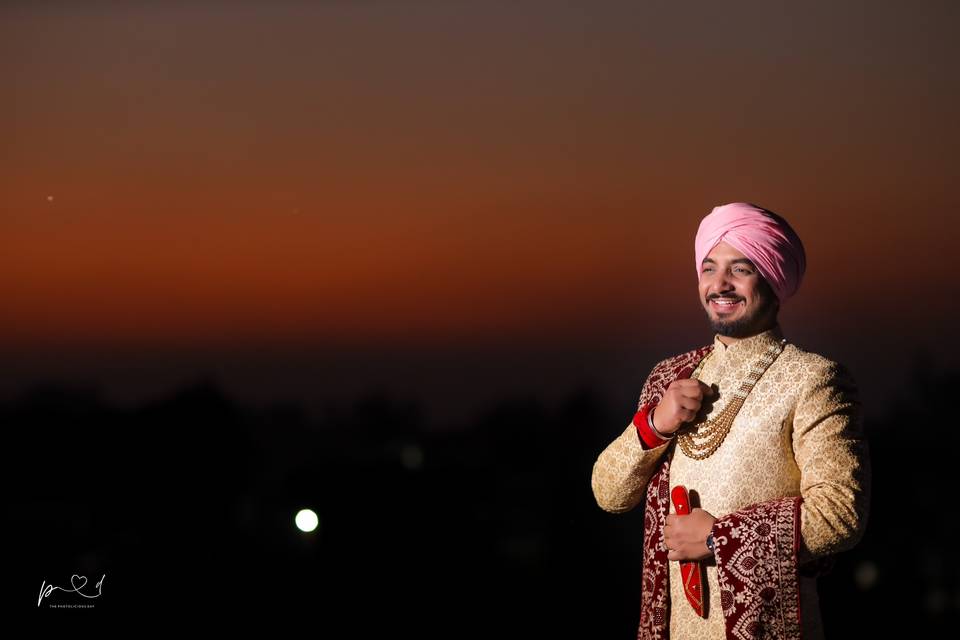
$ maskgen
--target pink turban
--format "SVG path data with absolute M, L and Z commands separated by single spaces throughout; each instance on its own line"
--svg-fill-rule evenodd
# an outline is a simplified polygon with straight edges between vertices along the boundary
M 719 242 L 724 241 L 742 253 L 752 261 L 760 273 L 771 286 L 781 303 L 794 294 L 798 289 L 804 273 L 806 264 L 805 252 L 801 241 L 787 221 L 775 213 L 748 203 L 736 202 L 715 207 L 701 222 L 696 236 L 695 245 L 696 270 L 699 278 L 703 260 Z

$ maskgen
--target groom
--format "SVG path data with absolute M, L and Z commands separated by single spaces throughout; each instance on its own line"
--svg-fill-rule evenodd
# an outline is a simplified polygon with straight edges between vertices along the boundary
M 592 488 L 599 507 L 616 514 L 644 505 L 643 579 L 639 638 L 822 638 L 823 634 L 816 592 L 816 575 L 834 553 L 853 547 L 863 534 L 868 512 L 870 471 L 855 383 L 842 365 L 786 341 L 778 322 L 779 308 L 798 290 L 807 264 L 803 244 L 785 219 L 770 211 L 745 202 L 715 207 L 700 224 L 694 243 L 699 295 L 714 334 L 713 344 L 658 362 L 644 384 L 635 416 L 624 432 L 600 454 L 593 468 Z M 699 561 L 704 569 L 703 602 L 698 609 L 680 571 L 680 561 Z M 669 495 L 679 485 L 696 497 L 689 515 L 669 514 Z

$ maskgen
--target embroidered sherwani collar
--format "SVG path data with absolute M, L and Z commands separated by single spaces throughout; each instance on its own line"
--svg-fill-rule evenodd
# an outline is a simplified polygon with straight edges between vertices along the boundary
M 714 357 L 721 361 L 752 362 L 758 358 L 769 348 L 780 341 L 783 337 L 782 328 L 778 324 L 767 331 L 739 340 L 728 346 L 721 341 L 719 334 L 715 334 L 713 344 Z

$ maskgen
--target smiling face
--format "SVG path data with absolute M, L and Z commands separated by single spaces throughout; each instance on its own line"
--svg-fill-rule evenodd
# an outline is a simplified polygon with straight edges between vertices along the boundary
M 779 308 L 779 303 L 772 289 L 749 259 L 743 254 L 725 242 L 720 242 L 704 259 L 700 268 L 699 291 L 701 302 L 706 310 L 712 329 L 721 336 L 738 339 L 758 334 L 774 326 Z

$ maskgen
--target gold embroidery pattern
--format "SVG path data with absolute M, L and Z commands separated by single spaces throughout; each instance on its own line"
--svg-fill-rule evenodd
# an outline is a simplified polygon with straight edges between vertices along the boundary
M 593 468 L 592 487 L 597 503 L 602 509 L 616 513 L 628 512 L 643 501 L 649 480 L 664 453 L 671 457 L 669 487 L 661 487 L 665 497 L 679 483 L 698 493 L 699 506 L 718 518 L 761 502 L 802 495 L 800 563 L 852 547 L 861 537 L 866 524 L 869 503 L 870 469 L 867 445 L 863 436 L 857 388 L 848 371 L 838 363 L 789 343 L 756 384 L 735 417 L 725 444 L 706 460 L 690 459 L 681 449 L 667 446 L 643 450 L 635 427 L 628 423 L 622 433 L 599 455 Z M 694 375 L 708 384 L 717 383 L 722 394 L 732 395 L 758 357 L 772 344 L 784 337 L 773 329 L 727 347 L 715 337 L 711 355 Z M 726 638 L 716 565 L 705 564 L 709 618 L 699 618 L 690 607 L 670 607 L 669 632 L 671 638 Z M 650 582 L 645 574 L 643 598 L 654 598 L 659 619 L 645 621 L 650 629 L 665 623 L 668 601 L 680 602 L 685 598 L 678 562 L 659 569 L 669 571 L 669 595 L 649 592 Z M 814 580 L 800 578 L 803 637 L 807 640 L 823 636 Z M 663 523 L 654 522 L 646 535 L 654 545 Z M 645 385 L 637 406 L 656 399 Z M 661 362 L 652 373 L 662 375 L 673 358 Z
M 743 382 L 717 416 L 708 420 L 706 417 L 693 424 L 691 428 L 686 428 L 678 436 L 679 446 L 688 457 L 699 460 L 703 460 L 712 455 L 723 442 L 729 432 L 736 417 L 745 400 L 755 385 L 784 349 L 787 340 L 783 340 L 770 346 L 751 368 Z

